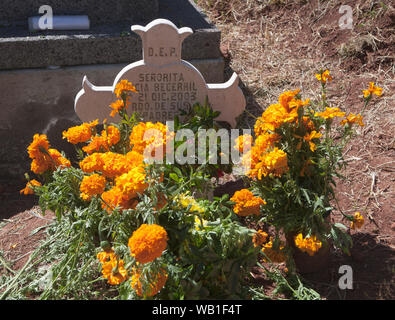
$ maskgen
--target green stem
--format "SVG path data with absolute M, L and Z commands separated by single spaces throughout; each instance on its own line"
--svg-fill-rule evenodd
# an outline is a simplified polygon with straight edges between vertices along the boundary
M 0 257 L 0 261 L 3 265 L 5 269 L 12 273 L 14 275 L 15 275 L 15 271 L 9 267 L 5 260 L 5 258 L 4 260 L 1 254 Z
M 368 104 L 371 99 L 371 93 L 365 100 L 363 108 L 361 112 L 361 116 L 363 114 Z
M 43 257 L 34 263 L 31 263 L 37 256 L 39 253 L 42 247 L 43 247 L 52 241 L 53 240 L 49 240 L 42 245 L 31 254 L 28 260 L 25 264 L 19 271 L 13 279 L 6 290 L 4 291 L 0 297 L 0 300 L 4 300 L 9 294 L 11 290 L 12 290 L 19 279 L 23 273 L 31 268 L 35 265 L 40 262 L 45 258 Z M 2 286 L 0 289 L 1 290 Z

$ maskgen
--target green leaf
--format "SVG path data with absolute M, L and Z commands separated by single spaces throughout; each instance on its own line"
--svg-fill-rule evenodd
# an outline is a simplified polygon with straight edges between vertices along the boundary
M 182 178 L 183 176 L 182 172 L 181 171 L 178 167 L 174 167 L 173 170 L 178 176 L 178 177 Z
M 174 180 L 174 181 L 179 182 L 179 178 L 177 174 L 172 172 L 172 173 L 169 174 L 169 177 Z
M 46 228 L 48 226 L 46 225 L 42 226 L 41 226 L 37 228 L 30 233 L 30 237 L 31 236 L 35 234 L 41 230 Z
M 338 228 L 340 228 L 346 230 L 347 230 L 347 227 L 340 223 L 335 223 L 334 226 Z
M 305 197 L 310 205 L 311 201 L 306 189 L 303 188 L 301 189 L 305 196 Z

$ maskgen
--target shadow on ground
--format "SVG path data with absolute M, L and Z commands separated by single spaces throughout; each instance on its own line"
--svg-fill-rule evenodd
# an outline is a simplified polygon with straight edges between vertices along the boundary
M 394 249 L 385 243 L 381 243 L 377 236 L 372 235 L 368 233 L 357 233 L 352 236 L 354 245 L 350 257 L 339 252 L 333 252 L 330 262 L 327 268 L 316 273 L 303 275 L 307 285 L 311 287 L 319 293 L 321 297 L 330 300 L 392 300 L 395 296 L 395 255 Z M 339 289 L 338 283 L 340 278 L 343 274 L 338 273 L 341 265 L 347 265 L 351 266 L 353 273 L 353 289 Z
M 26 210 L 30 209 L 38 203 L 38 197 L 34 195 L 23 195 L 18 192 L 26 186 L 26 181 L 23 180 L 24 176 L 19 180 L 0 180 L 0 219 L 8 219 L 17 214 Z

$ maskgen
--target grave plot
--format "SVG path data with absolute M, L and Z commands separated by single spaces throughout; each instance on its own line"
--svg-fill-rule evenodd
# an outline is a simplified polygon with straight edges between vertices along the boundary
M 250 87 L 239 88 L 238 74 L 230 73 L 226 83 L 209 84 L 196 67 L 179 57 L 183 41 L 194 33 L 190 28 L 176 25 L 169 20 L 161 19 L 131 26 L 142 40 L 142 59 L 121 68 L 103 86 L 81 75 L 82 85 L 76 90 L 75 105 L 76 116 L 84 122 L 62 132 L 63 139 L 76 151 L 77 161 L 56 150 L 47 135 L 36 133 L 26 149 L 31 162 L 27 185 L 20 193 L 39 195 L 40 207 L 3 222 L 0 235 L 10 234 L 0 242 L 1 257 L 0 299 L 191 299 L 315 299 L 339 297 L 391 297 L 391 279 L 389 275 L 392 248 L 383 232 L 393 228 L 388 219 L 386 191 L 391 161 L 391 148 L 369 147 L 365 137 L 376 124 L 372 114 L 388 113 L 388 80 L 360 81 L 352 90 L 352 106 L 341 106 L 344 83 L 334 61 L 328 58 L 319 70 L 314 67 L 303 73 L 303 86 L 297 81 L 278 83 L 255 91 L 256 79 L 248 79 Z M 345 196 L 342 174 L 346 173 L 351 190 L 348 194 L 352 199 L 355 190 L 363 190 L 366 179 L 347 165 L 359 159 L 352 151 L 356 144 L 363 157 L 366 149 L 380 151 L 379 165 L 364 157 L 363 164 L 377 165 L 373 173 L 369 168 L 370 192 L 365 202 L 352 203 Z M 283 43 L 272 42 L 274 52 L 259 58 L 264 65 L 259 70 L 269 77 L 274 59 L 284 60 L 293 40 L 280 33 Z M 236 0 L 227 3 L 215 2 L 213 13 L 223 29 L 223 19 L 241 19 L 234 11 L 240 3 Z M 253 46 L 269 33 L 251 33 L 260 23 L 247 20 L 244 31 L 232 24 L 225 25 L 251 41 L 236 47 Z M 233 125 L 241 110 L 252 119 L 238 122 L 238 128 L 251 130 L 231 130 L 224 122 Z M 251 113 L 254 101 L 250 89 L 265 107 L 255 118 Z M 279 4 L 263 5 L 278 20 L 284 22 L 275 12 Z M 30 237 L 34 244 L 40 236 L 46 239 L 37 249 L 25 240 Z M 242 74 L 254 71 L 258 63 L 247 64 L 250 68 L 238 70 Z M 304 12 L 306 7 L 298 3 L 290 12 Z M 236 183 L 218 187 L 223 181 L 239 177 Z M 192 94 L 198 97 L 212 103 L 193 103 Z M 246 17 L 254 16 L 256 11 L 249 11 L 252 2 L 248 2 Z M 239 55 L 232 63 L 252 59 L 245 53 L 242 60 Z M 280 7 L 282 16 L 288 17 L 288 6 Z M 372 279 L 371 290 L 367 292 L 365 279 Z M 23 246 L 33 251 L 31 255 L 20 252 Z M 235 149 L 242 159 L 233 159 Z M 247 93 L 248 109 L 242 92 Z M 291 20 L 296 26 L 303 20 Z M 36 217 L 30 225 L 23 223 Z M 284 32 L 279 22 L 277 31 Z M 224 41 L 233 39 L 228 33 Z M 381 211 L 371 211 L 374 205 Z M 152 312 L 167 312 L 160 308 Z

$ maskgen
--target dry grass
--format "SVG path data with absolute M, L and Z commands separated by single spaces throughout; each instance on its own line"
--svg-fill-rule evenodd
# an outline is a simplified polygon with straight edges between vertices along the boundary
M 337 20 L 329 20 L 337 11 L 340 2 L 335 0 L 323 1 L 278 1 L 240 0 L 220 1 L 199 0 L 198 4 L 207 9 L 207 13 L 222 32 L 222 48 L 231 58 L 227 75 L 234 71 L 238 73 L 246 89 L 248 104 L 247 109 L 255 115 L 275 101 L 281 92 L 299 87 L 306 97 L 314 98 L 319 90 L 319 86 L 313 74 L 321 68 L 329 68 L 334 76 L 334 81 L 329 89 L 329 94 L 332 104 L 354 112 L 362 106 L 362 101 L 354 98 L 361 95 L 370 80 L 380 84 L 386 93 L 373 110 L 368 109 L 365 118 L 368 125 L 364 130 L 364 136 L 372 127 L 379 129 L 384 122 L 393 128 L 393 108 L 394 94 L 392 89 L 394 84 L 394 65 L 383 65 L 383 57 L 379 56 L 375 57 L 376 69 L 365 70 L 365 64 L 350 72 L 344 68 L 345 63 L 368 48 L 375 52 L 379 44 L 385 40 L 380 30 L 373 26 L 366 27 L 362 30 L 343 31 L 346 35 L 344 41 L 334 48 L 338 54 L 331 56 L 324 50 L 329 46 L 324 43 L 326 35 L 334 28 L 338 29 Z M 372 23 L 371 14 L 376 19 L 384 14 L 386 10 L 393 10 L 389 3 L 385 6 L 381 5 L 376 9 L 373 1 L 358 1 L 353 8 L 355 25 L 364 23 L 367 25 Z M 291 2 L 295 6 L 295 2 L 308 3 L 284 18 L 284 11 L 275 8 L 286 8 Z M 248 124 L 254 123 L 254 119 L 249 119 Z

